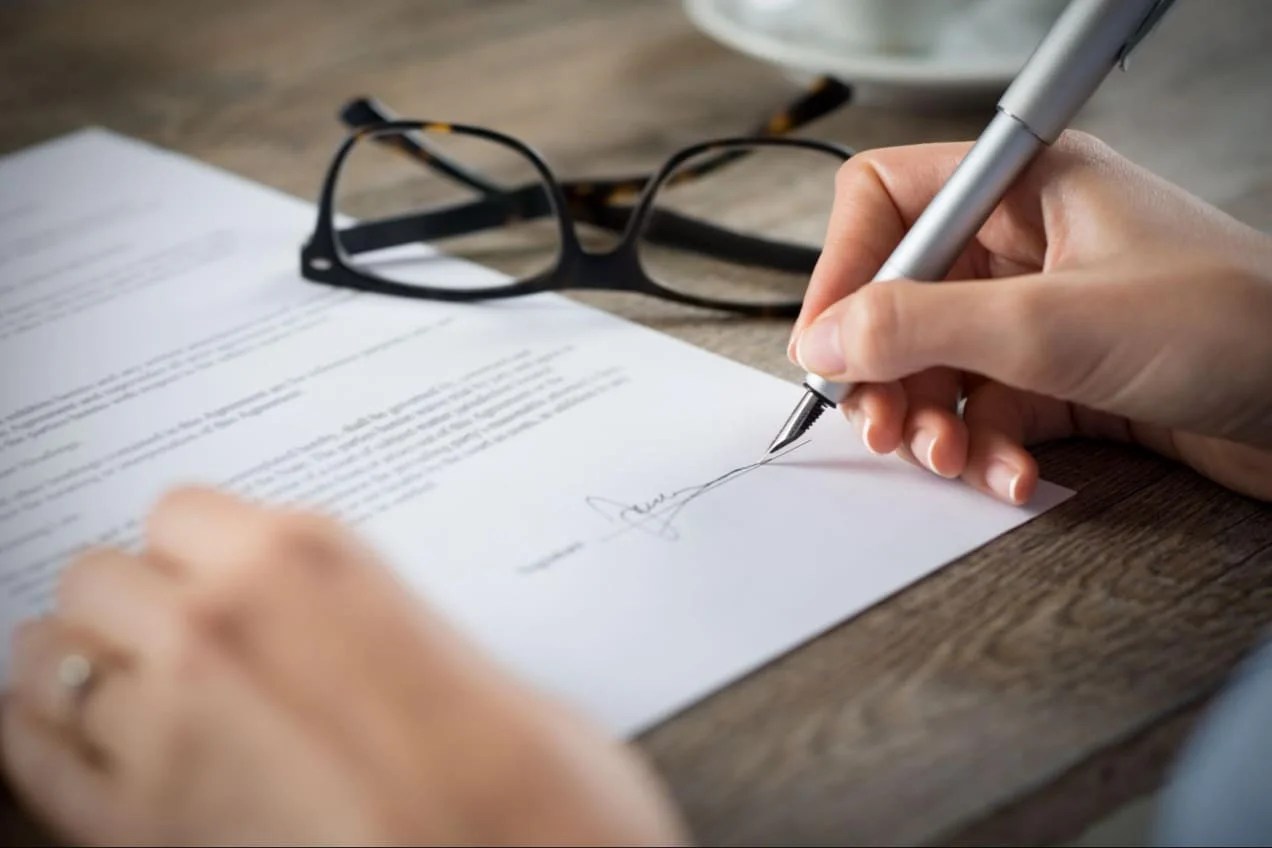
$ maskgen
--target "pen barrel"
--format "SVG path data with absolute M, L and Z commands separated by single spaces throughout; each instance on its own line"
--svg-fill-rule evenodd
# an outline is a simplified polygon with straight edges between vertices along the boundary
M 1050 29 L 999 101 L 997 114 L 953 174 L 875 276 L 874 281 L 904 278 L 928 281 L 942 280 L 967 243 L 973 238 L 1012 183 L 1040 149 L 1055 140 L 1120 59 L 1144 26 L 1150 25 L 1160 0 L 1072 0 Z
M 1120 60 L 1142 27 L 1150 25 L 1159 0 L 1073 0 L 1055 21 L 999 101 L 999 108 L 1018 119 L 1046 144 L 1052 144 Z
M 984 223 L 1014 180 L 1044 145 L 1030 130 L 1009 114 L 999 111 L 959 165 L 874 277 L 874 281 L 902 278 L 924 281 L 936 281 L 944 278 L 959 255 Z

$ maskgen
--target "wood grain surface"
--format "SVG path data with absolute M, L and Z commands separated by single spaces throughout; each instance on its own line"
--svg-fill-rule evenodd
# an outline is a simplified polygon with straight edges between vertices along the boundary
M 1134 448 L 1075 441 L 1039 448 L 1044 476 L 1079 491 L 1066 505 L 979 550 L 673 718 L 636 740 L 668 781 L 703 844 L 1049 843 L 1075 835 L 1094 817 L 1159 783 L 1190 721 L 1272 619 L 1272 511 Z M 565 177 L 646 171 L 683 143 L 742 132 L 800 91 L 797 82 L 777 69 L 730 51 L 697 32 L 672 0 L 559 0 L 490 2 L 385 0 L 0 2 L 0 153 L 94 123 L 191 155 L 306 199 L 314 198 L 330 155 L 343 136 L 335 111 L 350 96 L 373 94 L 407 117 L 490 125 L 527 140 Z M 1124 74 L 1115 74 L 1075 122 L 1128 155 L 1264 231 L 1272 231 L 1272 113 L 1272 5 L 1258 0 L 1182 0 Z M 785 359 L 786 323 L 725 318 L 625 295 L 590 293 L 579 298 L 793 382 L 801 376 Z M 807 133 L 864 148 L 976 136 L 993 101 L 903 108 L 883 102 L 853 105 L 818 122 Z M 9 801 L 0 831 L 10 845 L 48 839 Z M 828 551 L 827 568 L 853 553 Z

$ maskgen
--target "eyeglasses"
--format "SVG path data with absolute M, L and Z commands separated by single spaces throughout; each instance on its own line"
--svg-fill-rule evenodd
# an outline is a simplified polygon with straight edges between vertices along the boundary
M 353 100 L 341 110 L 341 118 L 353 130 L 336 151 L 321 190 L 316 227 L 301 251 L 301 274 L 310 281 L 392 296 L 449 301 L 480 301 L 571 289 L 631 291 L 689 305 L 755 317 L 797 316 L 807 281 L 820 252 L 833 199 L 834 173 L 855 151 L 830 142 L 784 135 L 850 101 L 850 87 L 825 77 L 791 105 L 763 123 L 752 135 L 708 140 L 679 149 L 653 173 L 621 178 L 561 181 L 538 153 L 517 138 L 479 126 L 397 118 L 370 97 Z

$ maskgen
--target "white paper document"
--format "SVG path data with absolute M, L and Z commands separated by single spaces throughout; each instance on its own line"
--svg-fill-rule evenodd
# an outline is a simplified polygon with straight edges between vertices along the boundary
M 0 634 L 47 605 L 59 571 L 84 544 L 137 545 L 140 521 L 162 492 L 179 483 L 211 484 L 262 500 L 318 508 L 349 521 L 419 590 L 519 674 L 584 708 L 618 734 L 636 733 L 1065 499 L 1068 491 L 1043 483 L 1032 505 L 1017 509 L 888 457 L 872 457 L 842 420 L 830 414 L 803 441 L 771 462 L 756 463 L 803 389 L 554 294 L 496 303 L 454 305 L 363 295 L 307 282 L 298 274 L 299 246 L 314 224 L 313 206 L 178 155 L 98 130 L 85 130 L 0 159 Z M 495 273 L 454 261 L 455 274 Z

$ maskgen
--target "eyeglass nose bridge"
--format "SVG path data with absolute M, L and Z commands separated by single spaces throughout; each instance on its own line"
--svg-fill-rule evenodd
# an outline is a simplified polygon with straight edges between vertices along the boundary
M 597 251 L 580 248 L 568 252 L 561 270 L 570 288 L 653 293 L 661 291 L 647 276 L 639 261 L 636 238 L 622 238 L 613 246 Z

